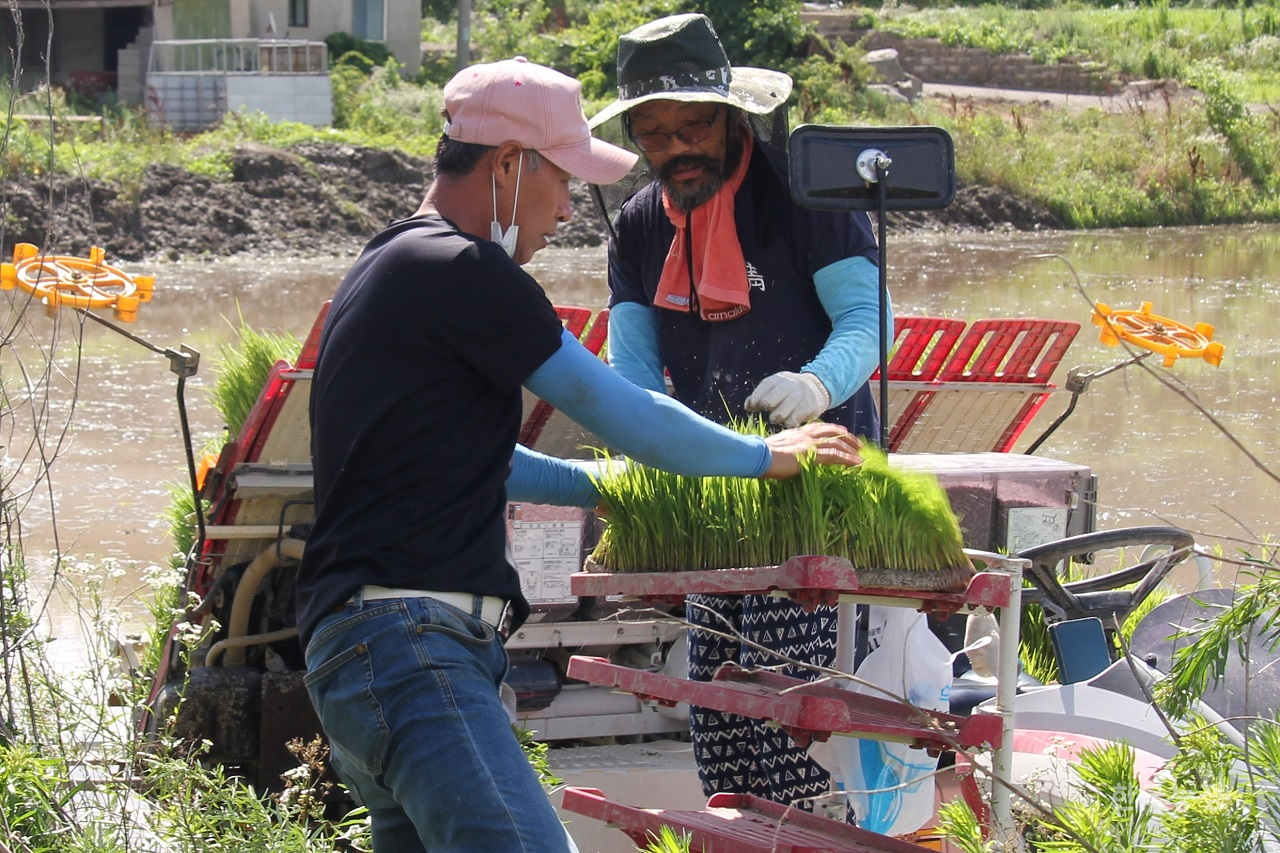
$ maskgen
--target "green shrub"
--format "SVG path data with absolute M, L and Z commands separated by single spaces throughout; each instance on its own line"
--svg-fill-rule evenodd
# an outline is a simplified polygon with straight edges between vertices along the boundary
M 1280 115 L 1250 113 L 1239 104 L 1237 92 L 1225 86 L 1219 90 L 1222 103 L 1215 106 L 1216 95 L 1198 99 L 1168 98 L 1114 114 L 1095 109 L 1060 109 L 1042 105 L 979 105 L 930 101 L 908 106 L 892 105 L 859 121 L 893 124 L 935 124 L 946 128 L 954 138 L 959 184 L 998 187 L 1050 209 L 1068 228 L 1177 225 L 1276 220 L 1276 164 L 1280 162 Z M 1234 140 L 1215 130 L 1215 124 L 1233 132 Z
M 331 71 L 334 99 L 334 126 L 346 130 L 371 143 L 399 149 L 411 154 L 421 155 L 433 152 L 441 130 L 443 99 L 441 90 L 432 84 L 419 85 L 403 80 L 399 72 L 399 65 L 392 60 L 385 65 L 374 67 L 368 76 L 351 67 L 338 67 Z
M 679 10 L 686 12 L 701 12 L 711 19 L 732 64 L 785 70 L 791 65 L 801 44 L 806 40 L 807 34 L 799 15 L 802 4 L 799 0 L 682 0 Z
M 475 5 L 472 21 L 472 59 L 476 62 L 490 62 L 522 55 L 534 62 L 564 70 L 572 48 L 566 40 L 567 34 L 556 27 L 556 21 L 545 0 L 484 0 Z
M 616 76 L 617 44 L 619 35 L 647 22 L 675 12 L 675 0 L 636 0 L 632 2 L 620 2 L 609 0 L 592 6 L 584 22 L 566 35 L 570 45 L 569 59 L 573 72 L 582 83 L 584 100 L 593 101 L 612 101 L 616 96 L 617 85 Z
M 345 32 L 335 32 L 323 38 L 328 50 L 331 68 L 341 64 L 361 65 L 361 56 L 366 64 L 366 71 L 372 67 L 385 65 L 393 56 L 383 42 L 372 42 Z
M 949 44 L 980 48 L 998 53 L 1017 51 L 1049 64 L 1066 58 L 1096 62 L 1120 77 L 1172 78 L 1185 81 L 1188 68 L 1197 60 L 1225 59 L 1233 70 L 1250 72 L 1243 81 L 1243 95 L 1248 101 L 1264 103 L 1280 100 L 1280 82 L 1274 78 L 1275 53 L 1264 40 L 1256 53 L 1247 46 L 1258 37 L 1279 36 L 1280 13 L 1275 4 L 1239 4 L 1231 9 L 1193 4 L 1171 6 L 1164 0 L 1147 5 L 1115 5 L 1108 2 L 1069 7 L 1036 2 L 1004 5 L 982 4 L 927 4 L 921 9 L 887 3 L 876 16 L 880 29 L 908 38 L 935 38 Z
M 1280 188 L 1276 173 L 1280 168 L 1280 147 L 1273 129 L 1269 132 L 1264 126 L 1264 120 L 1252 114 L 1248 106 L 1240 97 L 1240 76 L 1225 70 L 1217 61 L 1202 61 L 1194 64 L 1188 71 L 1189 82 L 1204 94 L 1206 118 L 1211 128 L 1223 137 L 1234 160 L 1243 175 L 1261 188 Z

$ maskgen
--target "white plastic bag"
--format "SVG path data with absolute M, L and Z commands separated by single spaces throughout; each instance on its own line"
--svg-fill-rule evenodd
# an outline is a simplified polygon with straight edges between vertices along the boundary
M 934 815 L 935 786 L 932 774 L 938 762 L 923 749 L 914 749 L 905 744 L 841 737 L 833 737 L 829 743 L 837 770 L 835 777 L 843 782 L 860 827 L 885 835 L 900 835 L 913 832 L 928 824 Z M 930 630 L 924 613 L 896 607 L 870 606 L 869 619 L 870 652 L 854 673 L 860 678 L 906 698 L 921 709 L 948 711 L 952 669 L 949 651 Z M 846 682 L 849 690 L 886 699 L 884 694 L 854 682 Z

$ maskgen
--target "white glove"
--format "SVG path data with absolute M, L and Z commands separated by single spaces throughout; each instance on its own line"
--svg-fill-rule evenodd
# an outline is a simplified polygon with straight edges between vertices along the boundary
M 1000 636 L 998 622 L 993 614 L 986 610 L 976 610 L 967 617 L 964 641 L 964 649 L 967 653 L 974 673 L 984 678 L 991 678 L 997 674 L 1000 643 Z
M 770 422 L 794 428 L 818 418 L 830 407 L 830 394 L 819 378 L 811 373 L 796 373 L 783 371 L 765 378 L 745 401 L 746 411 L 770 411 Z

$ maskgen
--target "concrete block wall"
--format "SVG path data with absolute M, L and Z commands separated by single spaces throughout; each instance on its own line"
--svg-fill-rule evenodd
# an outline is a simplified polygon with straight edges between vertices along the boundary
M 231 75 L 226 80 L 226 106 L 228 110 L 244 112 L 262 112 L 274 120 L 289 120 L 317 127 L 329 126 L 332 122 L 332 99 L 330 81 L 327 75 Z
M 882 32 L 853 29 L 848 12 L 807 12 L 802 16 L 806 22 L 815 24 L 820 35 L 853 43 L 865 38 L 866 50 L 896 48 L 903 69 L 927 82 L 1086 94 L 1104 94 L 1118 91 L 1123 84 L 1104 69 L 1077 62 L 1041 64 L 1022 54 L 993 54 L 977 48 L 944 45 L 936 39 L 905 39 Z
M 200 131 L 212 126 L 226 111 L 226 77 L 222 75 L 203 75 L 150 73 L 147 78 L 145 100 L 148 117 L 152 122 L 183 131 Z

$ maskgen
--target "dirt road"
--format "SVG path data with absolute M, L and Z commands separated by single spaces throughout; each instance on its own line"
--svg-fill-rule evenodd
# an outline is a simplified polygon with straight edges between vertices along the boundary
M 1109 95 L 1039 91 L 932 83 L 925 82 L 922 87 L 925 97 L 942 100 L 1007 102 L 1011 104 L 1031 104 L 1083 110 L 1098 109 L 1108 113 L 1127 112 L 1144 105 L 1164 103 L 1166 99 L 1186 99 L 1194 96 L 1194 91 L 1179 86 L 1172 81 L 1135 81 L 1118 93 Z

